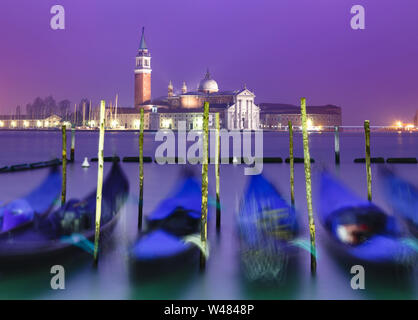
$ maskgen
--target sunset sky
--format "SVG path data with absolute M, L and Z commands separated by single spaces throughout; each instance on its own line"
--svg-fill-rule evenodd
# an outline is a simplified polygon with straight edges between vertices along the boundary
M 256 93 L 256 103 L 276 102 L 297 104 L 301 96 L 305 96 L 311 105 L 334 104 L 343 107 L 343 122 L 347 125 L 361 125 L 363 120 L 370 119 L 372 124 L 379 125 L 391 124 L 396 120 L 411 121 L 418 107 L 418 0 L 207 0 L 0 0 L 0 113 L 14 112 L 17 105 L 24 107 L 36 97 L 52 95 L 58 100 L 67 98 L 76 104 L 85 96 L 97 104 L 100 99 L 111 100 L 118 92 L 120 106 L 133 107 L 133 79 L 134 59 L 139 44 L 141 27 L 146 27 L 146 40 L 152 55 L 152 94 L 153 98 L 166 94 L 169 80 L 173 81 L 175 90 L 180 90 L 183 79 L 194 90 L 208 67 L 221 90 L 239 89 L 245 85 Z M 50 28 L 50 8 L 57 3 L 63 5 L 66 11 L 66 30 L 55 31 Z M 366 10 L 366 30 L 352 30 L 350 26 L 351 8 L 355 4 L 362 4 Z

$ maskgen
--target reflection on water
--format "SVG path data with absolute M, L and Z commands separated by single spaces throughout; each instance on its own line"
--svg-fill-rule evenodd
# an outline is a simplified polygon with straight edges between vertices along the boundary
M 381 274 L 365 265 L 366 281 L 366 290 L 352 290 L 350 268 L 356 261 L 342 262 L 328 247 L 325 232 L 317 220 L 318 269 L 316 277 L 311 278 L 309 253 L 303 250 L 290 265 L 287 277 L 278 285 L 257 285 L 249 283 L 242 277 L 239 260 L 236 224 L 236 199 L 241 199 L 247 180 L 242 166 L 221 165 L 222 228 L 218 236 L 215 230 L 215 218 L 209 222 L 208 235 L 211 248 L 211 253 L 205 274 L 198 273 L 198 261 L 187 269 L 175 270 L 171 273 L 142 277 L 129 262 L 127 250 L 137 237 L 137 208 L 139 172 L 137 163 L 121 163 L 130 181 L 130 197 L 123 209 L 119 220 L 112 236 L 102 243 L 99 265 L 95 269 L 90 254 L 81 251 L 77 254 L 52 262 L 65 266 L 66 290 L 51 290 L 51 263 L 34 266 L 24 265 L 10 269 L 0 267 L 0 299 L 26 299 L 355 299 L 398 298 L 417 299 L 417 267 L 406 273 L 399 270 Z M 331 133 L 310 134 L 311 156 L 317 161 L 312 165 L 313 173 L 314 211 L 317 206 L 318 169 L 325 165 L 359 195 L 367 197 L 366 172 L 364 165 L 353 163 L 353 158 L 364 156 L 364 143 L 362 134 L 340 133 L 341 165 L 337 169 L 334 164 L 334 138 Z M 54 157 L 60 157 L 61 137 L 59 132 L 6 132 L 0 132 L 0 143 L 3 151 L 0 160 L 0 166 L 28 162 L 47 160 Z M 89 169 L 80 168 L 84 157 L 93 157 L 97 155 L 98 134 L 77 132 L 76 137 L 76 163 L 68 165 L 67 172 L 68 177 L 67 198 L 82 198 L 96 187 L 97 163 L 93 163 Z M 181 169 L 176 165 L 160 166 L 154 163 L 145 163 L 144 182 L 144 215 L 149 214 L 163 198 L 171 192 Z M 371 152 L 374 157 L 418 157 L 418 134 L 376 133 L 371 136 Z M 49 171 L 41 170 L 0 175 L 0 201 L 7 202 L 26 193 L 39 184 Z M 121 157 L 138 155 L 138 135 L 134 133 L 107 133 L 105 139 L 105 155 L 116 153 Z M 303 164 L 295 164 L 295 200 L 301 226 L 302 238 L 309 240 Z M 278 189 L 287 200 L 290 196 L 289 173 L 289 164 L 264 164 L 263 173 Z M 288 137 L 286 133 L 266 133 L 264 139 L 264 155 L 287 157 L 288 149 Z M 372 166 L 373 181 L 373 201 L 390 214 L 391 208 L 384 198 L 377 169 L 378 163 Z M 418 169 L 416 165 L 391 165 L 399 175 L 411 182 L 418 181 Z M 153 155 L 157 144 L 152 133 L 145 133 L 145 155 Z M 295 137 L 295 156 L 303 156 L 302 136 L 297 133 Z M 209 167 L 209 196 L 214 197 L 215 183 L 213 166 Z M 106 163 L 104 175 L 108 173 L 111 164 Z M 192 166 L 199 175 L 200 166 Z

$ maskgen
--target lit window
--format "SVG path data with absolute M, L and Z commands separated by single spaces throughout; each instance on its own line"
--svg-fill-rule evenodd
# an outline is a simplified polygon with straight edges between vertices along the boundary
M 199 118 L 196 120 L 197 128 L 199 129 L 203 128 L 203 118 Z
M 162 123 L 162 127 L 165 128 L 170 128 L 172 124 L 172 120 L 170 119 L 163 119 Z

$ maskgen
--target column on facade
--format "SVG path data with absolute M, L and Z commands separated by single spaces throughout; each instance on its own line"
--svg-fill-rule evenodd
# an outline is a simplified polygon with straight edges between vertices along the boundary
M 253 127 L 253 102 L 254 101 L 250 100 L 250 109 L 249 113 L 250 112 L 249 123 L 249 127 L 252 131 Z
M 234 129 L 238 129 L 238 101 L 237 99 L 235 104 L 235 108 L 234 112 L 235 110 L 234 123 L 235 121 Z
M 242 128 L 242 101 L 240 98 L 239 103 L 239 128 L 237 128 L 241 130 Z
M 247 129 L 251 129 L 250 125 L 250 121 L 249 118 L 250 120 L 249 105 L 250 101 L 248 100 L 246 100 L 246 126 Z

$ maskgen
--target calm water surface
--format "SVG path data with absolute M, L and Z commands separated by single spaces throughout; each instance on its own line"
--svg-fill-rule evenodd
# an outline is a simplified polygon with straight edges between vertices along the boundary
M 138 164 L 121 163 L 130 181 L 130 196 L 111 239 L 102 247 L 103 253 L 97 269 L 93 268 L 91 257 L 83 253 L 58 262 L 64 266 L 66 271 L 66 290 L 55 291 L 50 288 L 50 266 L 31 268 L 24 266 L 12 270 L 0 271 L 0 299 L 231 299 L 336 299 L 417 298 L 417 268 L 406 276 L 394 273 L 391 277 L 377 278 L 366 270 L 366 290 L 352 290 L 350 284 L 350 265 L 341 265 L 327 249 L 324 231 L 317 220 L 318 271 L 315 279 L 310 276 L 310 258 L 308 252 L 301 252 L 297 265 L 282 284 L 268 287 L 254 287 L 243 281 L 240 275 L 235 218 L 237 204 L 246 185 L 243 165 L 221 165 L 222 230 L 220 235 L 216 235 L 213 218 L 209 224 L 209 237 L 211 253 L 206 272 L 202 275 L 197 272 L 198 267 L 168 275 L 161 274 L 151 279 L 137 279 L 127 260 L 127 248 L 137 237 Z M 364 136 L 359 133 L 341 133 L 341 165 L 337 168 L 334 163 L 334 137 L 332 133 L 316 133 L 310 135 L 311 156 L 316 160 L 312 167 L 313 172 L 314 210 L 318 203 L 317 184 L 317 170 L 325 165 L 360 195 L 367 197 L 365 165 L 352 163 L 355 157 L 364 157 Z M 61 156 L 61 132 L 21 132 L 3 131 L 0 135 L 0 166 L 46 160 Z M 89 169 L 80 168 L 83 157 L 97 157 L 98 133 L 76 132 L 76 163 L 68 165 L 67 199 L 80 198 L 96 188 L 97 164 L 93 163 Z M 149 214 L 155 207 L 172 190 L 183 166 L 148 163 L 145 165 L 144 214 Z M 372 133 L 371 150 L 373 157 L 418 157 L 418 133 Z M 33 171 L 0 175 L 0 201 L 6 202 L 23 195 L 39 184 L 49 171 L 43 169 Z M 138 134 L 131 132 L 107 132 L 105 138 L 105 155 L 134 156 L 138 155 Z M 295 183 L 296 205 L 303 230 L 303 237 L 308 240 L 304 173 L 303 164 L 295 164 Z M 263 172 L 277 187 L 288 200 L 289 196 L 289 164 L 265 164 Z M 264 156 L 288 157 L 288 135 L 284 133 L 264 133 Z M 373 183 L 373 200 L 390 214 L 391 209 L 382 194 L 376 165 L 372 165 Z M 391 165 L 403 177 L 418 185 L 418 165 Z M 159 143 L 154 141 L 155 133 L 145 133 L 145 155 L 153 155 Z M 295 156 L 303 156 L 302 137 L 298 132 L 295 136 Z M 214 171 L 210 168 L 210 195 L 214 196 Z M 105 175 L 111 164 L 105 163 Z M 200 166 L 192 166 L 199 175 Z

